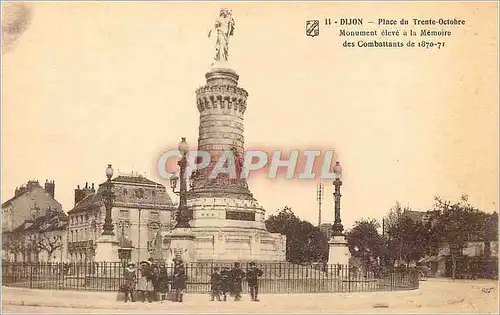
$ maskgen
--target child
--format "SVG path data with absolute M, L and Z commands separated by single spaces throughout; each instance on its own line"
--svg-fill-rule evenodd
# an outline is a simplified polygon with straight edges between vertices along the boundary
M 129 297 L 131 301 L 131 302 L 135 302 L 134 295 L 134 291 L 136 283 L 136 273 L 135 264 L 131 262 L 130 262 L 125 270 L 124 274 L 125 282 L 124 284 L 125 302 L 128 302 Z
M 214 267 L 214 271 L 211 275 L 211 301 L 218 300 L 216 301 L 221 301 L 220 295 L 221 285 L 221 275 L 219 272 L 219 267 Z
M 179 259 L 175 259 L 174 262 L 175 262 L 172 287 L 175 291 L 176 293 L 176 302 L 183 302 L 183 292 L 186 288 L 186 283 L 187 277 L 185 268 L 183 262 Z

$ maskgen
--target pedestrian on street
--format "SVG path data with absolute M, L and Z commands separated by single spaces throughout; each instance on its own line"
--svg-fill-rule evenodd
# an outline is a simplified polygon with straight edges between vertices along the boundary
M 125 302 L 128 302 L 129 297 L 131 301 L 131 302 L 135 302 L 134 294 L 134 290 L 136 285 L 136 281 L 137 271 L 133 262 L 130 262 L 126 268 L 124 274 L 125 282 L 123 285 L 123 291 L 125 294 Z
M 259 301 L 258 298 L 259 280 L 260 278 L 263 274 L 262 270 L 261 270 L 257 268 L 255 263 L 254 262 L 250 262 L 250 269 L 246 272 L 246 277 L 250 291 L 250 293 L 252 301 Z
M 147 299 L 150 304 L 153 300 L 154 289 L 151 278 L 152 276 L 152 272 L 151 263 L 145 260 L 140 262 L 140 265 L 138 275 L 137 291 L 141 293 L 142 302 L 145 302 L 147 297 Z
M 160 269 L 158 264 L 151 258 L 148 260 L 151 264 L 151 275 L 150 279 L 151 279 L 153 285 L 154 291 L 152 294 L 153 298 L 152 296 L 153 301 L 157 301 L 159 300 L 160 288 L 160 283 L 159 279 L 160 275 Z
M 184 265 L 181 259 L 175 259 L 174 263 L 174 267 L 173 282 L 172 286 L 176 293 L 176 301 L 179 302 L 183 302 L 183 291 L 185 290 L 187 277 Z
M 235 301 L 240 301 L 241 299 L 242 285 L 243 278 L 245 277 L 245 273 L 241 270 L 239 262 L 235 262 L 230 274 L 231 284 L 231 292 L 234 296 L 235 297 Z
M 220 293 L 221 291 L 221 275 L 219 271 L 219 267 L 214 267 L 214 271 L 211 275 L 211 301 L 218 300 L 216 301 L 221 301 Z
M 223 301 L 226 301 L 227 299 L 227 295 L 231 290 L 230 271 L 228 267 L 227 266 L 223 266 L 222 268 L 221 275 L 221 292 L 223 297 Z
M 158 278 L 159 286 L 158 291 L 161 295 L 161 301 L 167 300 L 166 299 L 166 295 L 169 291 L 169 279 L 168 270 L 166 266 L 165 262 L 162 262 L 159 267 L 159 273 Z

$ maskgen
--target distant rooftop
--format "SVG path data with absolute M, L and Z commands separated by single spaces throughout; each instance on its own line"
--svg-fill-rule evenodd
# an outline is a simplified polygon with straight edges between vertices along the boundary
M 121 174 L 120 175 L 112 179 L 113 182 L 130 183 L 135 184 L 140 184 L 156 186 L 164 186 L 160 184 L 148 179 L 142 175 L 136 174 L 137 175 L 131 174 L 127 175 Z

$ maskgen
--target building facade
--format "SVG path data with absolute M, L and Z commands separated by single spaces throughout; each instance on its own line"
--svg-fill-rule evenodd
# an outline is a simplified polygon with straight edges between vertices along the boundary
M 113 186 L 112 190 L 116 197 L 113 204 L 112 215 L 112 220 L 114 227 L 114 233 L 117 240 L 126 239 L 132 246 L 131 259 L 135 261 L 149 258 L 153 249 L 153 241 L 158 233 L 172 229 L 175 208 L 164 186 L 139 175 L 131 175 L 120 175 L 111 180 Z M 94 261 L 97 241 L 102 233 L 105 216 L 105 208 L 102 199 L 102 183 L 97 190 L 88 184 L 83 188 L 75 188 L 75 207 L 68 212 L 69 218 L 69 225 L 67 234 L 68 250 L 68 259 L 73 262 L 85 262 Z
M 47 180 L 43 188 L 38 181 L 29 181 L 26 185 L 15 189 L 15 196 L 2 204 L 2 257 L 4 261 L 27 262 L 42 262 L 63 261 L 66 255 L 65 237 L 67 228 L 67 216 L 59 202 L 54 199 L 55 183 Z
M 9 232 L 14 230 L 28 220 L 34 220 L 45 215 L 47 209 L 62 212 L 62 206 L 55 198 L 55 185 L 54 181 L 48 181 L 47 179 L 43 188 L 37 180 L 31 180 L 24 185 L 15 189 L 15 193 L 13 197 L 2 204 L 2 232 Z

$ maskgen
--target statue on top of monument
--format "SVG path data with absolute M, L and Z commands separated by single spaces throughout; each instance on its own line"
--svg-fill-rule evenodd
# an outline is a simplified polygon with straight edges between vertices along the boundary
M 215 22 L 214 28 L 209 32 L 209 37 L 211 37 L 212 31 L 215 29 L 217 36 L 216 47 L 216 51 L 215 62 L 224 62 L 228 60 L 228 55 L 229 37 L 233 36 L 235 23 L 232 17 L 232 11 L 224 8 L 220 10 L 219 16 Z

